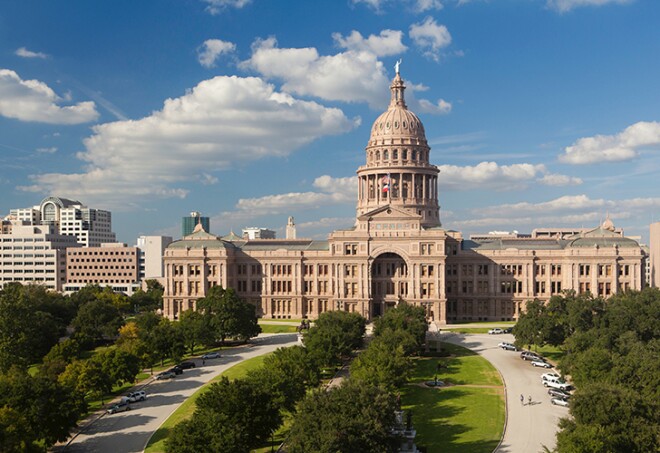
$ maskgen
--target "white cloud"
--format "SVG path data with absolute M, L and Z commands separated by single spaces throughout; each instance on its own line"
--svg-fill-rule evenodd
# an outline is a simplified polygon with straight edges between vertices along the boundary
M 381 12 L 383 8 L 386 4 L 393 4 L 398 6 L 398 4 L 409 5 L 413 11 L 420 13 L 431 10 L 439 10 L 443 8 L 443 3 L 439 0 L 352 0 L 353 4 L 363 3 L 372 9 L 377 12 Z
M 438 25 L 432 17 L 428 17 L 422 22 L 411 25 L 409 32 L 410 37 L 418 48 L 422 51 L 424 55 L 438 62 L 440 56 L 439 51 L 450 44 L 452 39 L 447 27 L 443 25 Z
M 264 76 L 270 78 L 277 78 L 284 81 L 282 87 L 283 91 L 306 96 L 314 96 L 327 100 L 350 102 L 367 102 L 373 107 L 381 108 L 388 99 L 387 90 L 389 81 L 383 65 L 372 52 L 351 50 L 330 56 L 320 56 L 315 48 L 277 48 L 277 42 L 273 37 L 263 40 L 257 40 L 253 45 L 251 58 L 241 64 L 242 67 L 254 69 Z
M 162 109 L 142 119 L 109 123 L 95 126 L 93 135 L 84 141 L 86 150 L 77 156 L 87 164 L 84 172 L 71 174 L 45 174 L 33 176 L 34 184 L 22 189 L 36 192 L 55 193 L 65 197 L 85 199 L 89 203 L 100 201 L 105 206 L 121 206 L 136 199 L 155 197 L 186 197 L 187 191 L 175 185 L 194 180 L 201 174 L 228 168 L 238 164 L 272 156 L 284 156 L 322 136 L 346 132 L 354 126 L 339 109 L 325 107 L 314 102 L 298 100 L 284 93 L 275 91 L 273 86 L 258 78 L 233 77 L 217 77 L 202 82 L 179 98 L 166 100 Z M 211 175 L 206 182 L 215 182 Z
M 52 154 L 58 151 L 58 148 L 56 147 L 52 147 L 44 148 L 46 147 L 42 148 L 37 148 L 36 151 L 37 153 L 44 154 Z
M 450 165 L 439 165 L 440 173 L 438 180 L 438 186 L 446 190 L 466 190 L 479 189 L 512 190 L 522 188 L 539 176 L 547 172 L 543 165 L 535 165 L 526 163 L 501 166 L 494 162 L 482 162 L 474 166 L 467 166 L 463 167 Z
M 638 156 L 638 148 L 650 146 L 660 146 L 660 122 L 638 122 L 628 127 L 620 133 L 615 135 L 599 135 L 579 139 L 573 145 L 566 147 L 563 154 L 559 156 L 560 162 L 571 164 L 589 164 L 603 162 L 613 162 L 631 160 Z
M 581 178 L 566 176 L 568 175 L 554 174 L 547 174 L 538 180 L 542 184 L 550 186 L 560 186 L 577 185 L 581 185 L 583 182 Z
M 31 51 L 25 48 L 26 47 L 21 47 L 15 51 L 15 55 L 25 58 L 32 58 L 47 59 L 48 55 L 44 53 Z
M 207 68 L 214 67 L 216 61 L 220 55 L 234 52 L 236 48 L 235 44 L 230 42 L 224 41 L 217 39 L 208 39 L 197 50 L 198 60 L 201 65 Z
M 423 12 L 433 10 L 439 10 L 443 8 L 443 5 L 440 0 L 416 0 L 415 2 L 414 9 L 418 12 Z
M 437 114 L 447 114 L 451 112 L 452 108 L 452 104 L 440 98 L 435 104 L 425 99 L 420 99 L 418 102 L 419 106 L 419 110 L 424 113 Z
M 206 11 L 213 15 L 218 15 L 223 11 L 228 8 L 233 8 L 240 9 L 252 2 L 252 0 L 201 0 L 208 4 Z
M 578 7 L 589 6 L 602 6 L 608 4 L 624 4 L 631 3 L 633 0 L 547 0 L 547 6 L 561 13 L 566 12 Z
M 380 57 L 385 56 L 397 55 L 403 52 L 408 48 L 402 42 L 403 32 L 396 30 L 391 30 L 387 29 L 381 31 L 379 36 L 371 35 L 365 39 L 358 31 L 354 30 L 348 36 L 344 37 L 339 33 L 335 33 L 331 36 L 340 47 L 353 51 L 368 51 Z
M 586 195 L 577 195 L 563 196 L 546 202 L 536 203 L 524 202 L 512 204 L 505 204 L 497 206 L 480 208 L 480 212 L 487 215 L 499 214 L 503 212 L 515 212 L 516 215 L 528 215 L 540 212 L 546 213 L 564 211 L 568 210 L 573 211 L 586 211 L 596 209 L 604 209 L 615 206 L 603 199 L 592 200 Z
M 57 106 L 63 99 L 57 96 L 53 90 L 44 83 L 36 80 L 22 80 L 16 72 L 6 69 L 0 69 L 0 115 L 7 117 L 25 121 L 67 125 L 84 123 L 96 120 L 99 115 L 95 107 L 95 103 L 90 101 L 82 102 L 69 106 Z
M 313 185 L 322 192 L 294 192 L 247 199 L 240 199 L 236 206 L 239 211 L 251 213 L 256 216 L 263 215 L 272 215 L 319 208 L 332 204 L 353 203 L 357 196 L 357 177 L 334 178 L 326 174 L 315 179 Z

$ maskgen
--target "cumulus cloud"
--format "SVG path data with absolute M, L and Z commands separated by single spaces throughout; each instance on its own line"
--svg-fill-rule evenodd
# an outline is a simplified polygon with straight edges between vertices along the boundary
M 547 174 L 538 180 L 541 184 L 551 186 L 560 186 L 579 185 L 583 183 L 581 178 L 566 176 L 568 175 L 554 174 Z
M 315 179 L 313 186 L 320 190 L 320 192 L 309 191 L 305 192 L 294 192 L 247 199 L 240 199 L 236 206 L 239 211 L 252 213 L 254 215 L 272 215 L 319 208 L 332 204 L 352 203 L 356 200 L 357 182 L 357 177 L 334 178 L 326 174 Z
M 638 149 L 649 146 L 660 147 L 660 122 L 638 122 L 628 127 L 618 134 L 614 135 L 598 135 L 591 137 L 580 138 L 573 145 L 566 147 L 563 154 L 559 156 L 560 162 L 571 164 L 589 164 L 603 162 L 613 162 L 630 160 L 638 156 Z
M 440 98 L 435 104 L 428 100 L 424 99 L 420 99 L 418 102 L 419 106 L 419 110 L 424 113 L 437 114 L 447 114 L 451 112 L 452 108 L 452 104 Z
M 58 106 L 64 99 L 56 95 L 54 91 L 44 83 L 36 80 L 22 80 L 16 72 L 8 69 L 0 69 L 0 115 L 24 121 L 67 125 L 84 123 L 96 120 L 99 116 L 94 102 L 90 101 L 82 102 L 68 106 Z
M 328 56 L 321 56 L 315 48 L 278 48 L 275 38 L 258 40 L 253 44 L 251 58 L 241 63 L 241 67 L 255 70 L 266 77 L 283 80 L 282 90 L 287 92 L 305 96 L 314 96 L 327 100 L 349 102 L 368 102 L 373 108 L 381 108 L 389 97 L 386 92 L 389 82 L 384 66 L 373 52 L 351 50 Z
M 366 39 L 358 31 L 353 30 L 346 38 L 339 33 L 334 33 L 332 36 L 339 47 L 354 51 L 368 51 L 380 57 L 385 56 L 397 55 L 403 52 L 408 48 L 402 42 L 403 33 L 401 31 L 385 29 L 381 31 L 379 35 L 371 35 Z
M 325 107 L 315 102 L 298 100 L 287 94 L 275 91 L 274 87 L 258 78 L 218 77 L 200 83 L 181 97 L 165 101 L 163 108 L 142 119 L 109 123 L 95 126 L 92 135 L 84 141 L 86 150 L 78 154 L 78 158 L 87 163 L 83 173 L 63 174 L 57 173 L 32 176 L 34 184 L 22 189 L 36 192 L 55 193 L 72 198 L 85 198 L 88 202 L 101 201 L 107 206 L 121 206 L 128 201 L 136 198 L 163 197 L 185 197 L 188 191 L 176 186 L 184 182 L 195 180 L 201 175 L 270 156 L 284 156 L 322 136 L 346 132 L 355 126 L 339 109 Z M 213 176 L 201 177 L 206 183 L 215 181 Z
M 218 15 L 223 11 L 228 8 L 233 8 L 240 9 L 252 2 L 252 0 L 201 0 L 205 3 L 207 3 L 206 11 L 213 15 Z
M 474 166 L 439 165 L 440 173 L 438 180 L 438 185 L 445 190 L 467 190 L 488 188 L 498 190 L 512 190 L 524 187 L 541 175 L 546 173 L 545 165 L 535 165 L 526 163 L 500 166 L 495 162 L 482 162 Z
M 608 214 L 617 226 L 625 227 L 624 220 L 636 219 L 641 223 L 645 223 L 648 218 L 648 212 L 660 209 L 660 198 L 637 198 L 616 200 L 600 199 L 591 199 L 586 194 L 561 197 L 537 203 L 524 202 L 476 208 L 452 217 L 451 227 L 463 230 L 481 231 L 502 230 L 523 230 L 547 226 L 554 227 L 578 227 L 593 228 L 599 225 Z
M 203 67 L 210 68 L 215 66 L 216 61 L 220 56 L 220 55 L 234 52 L 236 48 L 235 44 L 230 42 L 224 41 L 217 39 L 208 39 L 197 49 L 198 61 Z
M 561 13 L 567 12 L 573 9 L 578 7 L 589 6 L 602 6 L 608 4 L 624 4 L 631 3 L 633 0 L 547 0 L 547 6 Z
M 414 12 L 423 12 L 431 10 L 439 10 L 443 8 L 443 3 L 439 0 L 352 0 L 353 5 L 363 3 L 372 9 L 377 12 L 381 12 L 387 4 L 400 5 L 398 4 L 408 5 Z
M 452 38 L 446 26 L 442 25 L 438 25 L 436 21 L 431 17 L 427 17 L 423 22 L 411 25 L 409 32 L 409 36 L 424 55 L 436 61 L 439 61 L 440 55 L 440 51 L 451 43 Z
M 25 48 L 25 47 L 21 47 L 15 51 L 15 55 L 25 58 L 35 58 L 44 59 L 48 58 L 48 55 L 44 53 L 31 51 Z

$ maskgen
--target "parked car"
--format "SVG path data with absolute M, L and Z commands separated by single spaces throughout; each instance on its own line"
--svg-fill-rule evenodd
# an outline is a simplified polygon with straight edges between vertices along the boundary
M 562 391 L 557 389 L 550 388 L 548 391 L 549 395 L 554 398 L 569 399 L 571 395 L 567 392 Z
M 552 365 L 548 363 L 541 359 L 536 359 L 531 362 L 531 365 L 535 367 L 550 368 L 552 368 Z
M 176 366 L 178 367 L 182 370 L 188 369 L 195 368 L 195 362 L 191 361 L 185 361 L 180 363 Z
M 540 360 L 541 358 L 539 355 L 533 352 L 529 351 L 523 351 L 520 356 L 523 360 Z
M 174 375 L 179 375 L 183 373 L 183 369 L 178 365 L 177 365 L 167 370 L 170 371 L 171 371 L 176 374 Z
M 147 396 L 146 392 L 144 391 L 136 391 L 128 394 L 127 397 L 129 402 L 135 402 L 142 401 L 146 400 Z
M 517 350 L 516 346 L 511 343 L 505 342 L 501 342 L 497 345 L 501 348 L 505 350 L 513 351 L 517 351 Z
M 115 404 L 108 409 L 107 410 L 107 414 L 112 414 L 125 411 L 129 411 L 131 408 L 127 401 L 126 403 L 126 401 Z
M 221 356 L 219 352 L 209 352 L 211 353 L 207 353 L 201 356 L 201 359 L 205 360 L 209 359 L 213 359 L 220 358 Z
M 175 377 L 176 373 L 175 372 L 171 370 L 167 370 L 156 375 L 155 378 L 157 380 L 171 379 Z
M 569 405 L 569 401 L 561 398 L 553 398 L 552 397 L 551 402 L 553 405 L 557 405 L 565 407 L 568 407 Z
M 488 334 L 502 334 L 505 332 L 500 328 L 493 328 L 488 330 Z
M 550 373 L 545 373 L 541 375 L 542 381 L 556 381 L 561 380 L 561 376 L 557 373 L 553 372 L 548 372 Z
M 505 328 L 503 331 L 503 333 L 512 333 L 512 327 L 508 327 L 510 328 Z
M 543 381 L 543 386 L 548 387 L 564 391 L 568 391 L 573 388 L 572 387 L 572 386 L 564 381 L 559 380 L 561 381 Z

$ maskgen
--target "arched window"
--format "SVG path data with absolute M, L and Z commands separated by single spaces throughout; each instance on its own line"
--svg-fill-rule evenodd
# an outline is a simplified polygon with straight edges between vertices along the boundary
M 389 159 L 389 154 L 387 150 L 384 150 L 383 153 L 383 160 L 385 160 L 385 161 Z
M 380 160 L 380 151 L 376 151 L 376 160 Z
M 402 152 L 402 158 L 403 160 L 407 160 L 408 158 L 408 152 L 405 148 Z
M 398 160 L 398 150 L 393 150 L 393 157 L 392 155 L 393 160 Z

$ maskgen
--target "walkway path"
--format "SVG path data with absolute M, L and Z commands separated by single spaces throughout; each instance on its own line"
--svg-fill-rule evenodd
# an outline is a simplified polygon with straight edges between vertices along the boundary
M 535 453 L 543 451 L 543 445 L 551 449 L 555 446 L 555 435 L 558 429 L 558 422 L 560 418 L 568 416 L 568 408 L 552 405 L 547 390 L 541 383 L 541 375 L 549 370 L 532 367 L 528 361 L 521 360 L 519 352 L 501 350 L 497 345 L 501 341 L 513 342 L 514 338 L 509 334 L 495 335 L 477 334 L 440 333 L 439 338 L 444 341 L 465 347 L 478 353 L 494 365 L 500 372 L 505 383 L 506 390 L 507 422 L 502 442 L 496 451 L 502 453 Z M 531 396 L 532 404 L 527 404 L 528 396 Z M 524 405 L 520 401 L 521 393 L 524 397 Z
M 116 453 L 142 452 L 153 434 L 170 415 L 177 408 L 203 385 L 232 366 L 244 360 L 271 352 L 279 347 L 295 345 L 297 341 L 297 334 L 272 334 L 260 336 L 247 345 L 222 351 L 222 358 L 209 360 L 202 367 L 201 360 L 195 360 L 197 367 L 186 371 L 174 379 L 166 381 L 150 381 L 143 389 L 148 393 L 148 399 L 143 402 L 131 404 L 132 411 L 111 415 L 104 415 L 83 429 L 79 435 L 67 446 L 55 449 L 55 451 L 78 452 Z

